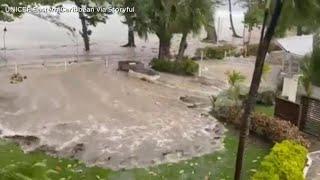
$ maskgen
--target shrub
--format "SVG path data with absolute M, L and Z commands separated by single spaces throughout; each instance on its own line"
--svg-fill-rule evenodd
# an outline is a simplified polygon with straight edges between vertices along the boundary
M 234 86 L 243 82 L 247 79 L 246 78 L 245 76 L 241 74 L 242 73 L 234 70 L 231 72 L 227 72 L 226 74 L 228 77 L 228 82 L 230 86 Z
M 261 166 L 259 170 L 253 175 L 252 180 L 304 180 L 303 174 L 303 170 L 305 165 L 308 152 L 306 148 L 294 142 L 287 140 L 275 145 L 272 149 L 271 153 L 265 157 L 263 161 L 261 162 Z
M 300 65 L 300 69 L 302 73 L 302 76 L 300 76 L 299 81 L 299 82 L 303 87 L 305 91 L 306 92 L 308 97 L 312 97 L 311 96 L 313 92 L 312 80 L 313 68 L 312 59 L 310 57 L 306 56 L 303 60 Z
M 320 75 L 320 48 L 316 48 L 313 53 L 312 56 L 312 81 L 314 85 L 320 86 L 320 77 L 319 79 Z
M 259 45 L 260 44 L 251 44 L 247 46 L 247 56 L 256 56 L 257 54 L 258 49 Z M 269 48 L 268 52 L 281 50 L 281 48 L 279 48 L 276 44 L 272 43 L 271 43 L 269 47 Z
M 183 75 L 194 75 L 199 69 L 199 65 L 194 61 L 190 59 L 186 59 L 179 61 L 161 60 L 157 59 L 153 59 L 151 63 L 152 68 L 158 71 L 162 72 L 166 72 L 174 74 Z
M 251 122 L 250 131 L 260 136 L 270 140 L 274 142 L 280 142 L 284 140 L 291 140 L 296 142 L 306 147 L 310 147 L 310 142 L 304 138 L 298 128 L 290 122 L 283 120 L 279 118 L 270 117 L 266 115 L 259 113 L 254 113 L 251 117 Z M 243 108 L 238 105 L 228 106 L 215 106 L 212 113 L 216 118 L 220 120 L 228 123 L 233 124 L 237 127 L 240 127 L 241 123 L 241 116 L 243 112 Z M 215 105 L 219 105 L 217 102 Z
M 257 99 L 257 103 L 260 104 L 268 106 L 271 106 L 275 104 L 275 99 L 276 95 L 274 91 L 272 90 L 268 90 L 264 91 L 260 93 L 258 93 Z
M 269 117 L 265 115 L 258 113 L 254 113 L 252 117 L 252 121 L 250 129 L 257 134 L 267 138 L 273 141 L 274 142 L 280 142 L 284 140 L 291 140 L 305 146 L 305 147 L 309 147 L 310 143 L 307 139 L 304 138 L 298 128 L 290 122 L 288 121 L 283 120 L 279 118 Z
M 212 59 L 218 59 L 220 60 L 224 58 L 226 52 L 228 56 L 237 55 L 235 51 L 236 47 L 235 47 L 231 45 L 222 45 L 224 46 L 212 47 L 207 47 L 198 49 L 196 53 L 196 56 L 200 56 L 201 55 L 201 51 L 204 51 L 204 54 L 205 58 Z

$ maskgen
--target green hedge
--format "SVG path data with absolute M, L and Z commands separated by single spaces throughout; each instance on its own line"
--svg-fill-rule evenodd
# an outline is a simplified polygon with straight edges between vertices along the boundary
M 257 54 L 258 49 L 259 45 L 260 44 L 250 44 L 249 46 L 248 44 L 247 51 L 247 56 L 256 56 Z M 268 53 L 269 52 L 274 51 L 278 51 L 282 49 L 278 47 L 275 43 L 271 43 L 269 47 Z
M 270 117 L 264 114 L 254 112 L 251 116 L 251 120 L 250 131 L 273 142 L 281 142 L 284 140 L 291 140 L 296 142 L 306 147 L 310 147 L 310 140 L 306 139 L 297 127 L 290 122 L 276 117 Z M 213 104 L 213 110 L 212 112 L 215 117 L 221 121 L 229 123 L 234 125 L 237 127 L 241 127 L 241 119 L 243 112 L 243 107 L 236 104 L 229 99 L 223 98 L 218 97 Z
M 152 68 L 158 71 L 162 72 L 166 72 L 174 74 L 183 75 L 193 75 L 198 72 L 199 68 L 199 64 L 194 61 L 190 59 L 185 59 L 180 61 L 162 60 L 157 59 L 153 59 L 151 63 Z
M 306 148 L 292 141 L 286 140 L 282 142 L 275 145 L 272 149 L 271 153 L 265 157 L 263 161 L 261 162 L 261 166 L 257 172 L 253 175 L 252 180 L 304 180 L 303 174 L 303 170 L 305 166 L 306 161 L 308 152 Z
M 235 52 L 236 47 L 235 47 L 231 45 L 222 45 L 224 46 L 212 47 L 208 47 L 197 49 L 196 56 L 200 56 L 202 51 L 204 52 L 204 56 L 209 59 L 218 59 L 220 60 L 224 58 L 225 57 L 225 53 L 227 53 L 228 56 L 237 56 L 237 54 Z

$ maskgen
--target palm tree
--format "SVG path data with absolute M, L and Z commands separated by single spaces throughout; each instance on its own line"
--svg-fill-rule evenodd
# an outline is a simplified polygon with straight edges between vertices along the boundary
M 212 14 L 206 14 L 209 16 L 205 19 L 207 20 L 205 25 L 205 29 L 207 34 L 206 39 L 205 37 L 204 41 L 215 43 L 213 44 L 217 43 L 218 39 L 218 37 L 215 25 L 215 9 L 216 5 L 221 4 L 220 0 L 216 0 L 211 3 L 213 3 L 212 8 Z
M 135 47 L 135 35 L 134 37 L 135 25 L 136 15 L 135 10 L 136 12 L 137 11 L 136 0 L 115 0 L 115 4 L 118 4 L 123 7 L 127 7 L 134 8 L 135 11 L 130 12 L 131 11 L 127 11 L 122 14 L 125 18 L 125 20 L 126 21 L 122 22 L 128 26 L 128 43 L 122 46 L 123 47 Z
M 107 15 L 109 13 L 107 13 L 100 11 L 95 10 L 94 12 L 86 12 L 80 11 L 78 12 L 82 27 L 82 31 L 80 33 L 83 39 L 85 48 L 84 47 L 85 51 L 89 51 L 90 49 L 90 36 L 92 33 L 92 32 L 88 27 L 89 25 L 94 26 L 96 26 L 98 22 L 99 23 L 106 23 Z M 90 0 L 92 1 L 86 0 L 73 0 L 73 1 L 77 7 L 78 8 L 84 8 L 82 7 L 91 8 L 97 8 L 105 5 L 106 1 L 105 3 L 104 0 Z
M 232 10 L 232 4 L 231 0 L 228 0 L 229 6 L 229 14 L 231 29 L 234 37 L 240 38 L 242 36 L 239 36 L 236 32 L 233 21 Z
M 138 0 L 137 5 L 139 9 L 137 13 L 136 28 L 139 36 L 147 37 L 148 33 L 152 33 L 156 34 L 159 40 L 159 50 L 158 59 L 171 59 L 170 47 L 171 49 L 171 40 L 173 36 L 175 29 L 175 24 L 177 13 L 178 0 Z
M 200 31 L 202 27 L 207 25 L 212 18 L 213 14 L 213 9 L 212 11 L 213 4 L 211 0 L 200 0 L 196 1 L 192 0 L 185 0 L 180 2 L 178 8 L 179 12 L 177 16 L 176 25 L 177 31 L 182 33 L 182 37 L 180 42 L 179 51 L 177 57 L 178 60 L 181 60 L 183 58 L 185 51 L 187 47 L 187 37 L 190 32 L 192 32 L 196 34 Z

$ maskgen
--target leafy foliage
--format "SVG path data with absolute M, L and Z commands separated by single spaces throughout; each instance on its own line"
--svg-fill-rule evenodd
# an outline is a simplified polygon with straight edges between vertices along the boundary
M 312 72 L 311 77 L 312 81 L 314 84 L 315 85 L 320 86 L 320 47 L 317 47 L 317 48 L 313 50 L 313 53 L 311 59 L 311 66 Z
M 256 56 L 257 54 L 259 45 L 257 44 L 250 44 L 249 46 L 248 44 L 247 55 L 250 56 Z M 269 47 L 269 48 L 268 52 L 282 50 L 276 45 L 277 44 L 271 43 Z
M 286 31 L 292 29 L 296 27 L 301 27 L 305 30 L 309 31 L 313 31 L 319 28 L 319 24 L 320 22 L 318 16 L 319 18 L 320 12 L 320 2 L 317 0 L 309 0 L 303 1 L 297 0 L 294 0 L 290 1 L 285 1 L 282 13 L 278 27 L 276 32 L 277 36 L 284 36 L 286 33 Z
M 252 178 L 252 180 L 303 180 L 303 169 L 305 165 L 307 154 L 308 152 L 306 148 L 292 141 L 287 141 L 287 140 L 275 145 L 272 149 L 271 153 L 265 157 L 263 161 L 261 162 L 261 166 L 258 172 L 256 172 Z
M 226 54 L 229 55 L 234 55 L 236 47 L 235 47 L 231 45 L 222 45 L 224 46 L 212 47 L 208 47 L 197 49 L 196 56 L 199 56 L 201 53 L 202 50 L 204 52 L 204 56 L 209 59 L 218 59 L 220 60 L 224 58 Z
M 302 72 L 302 76 L 300 76 L 299 82 L 301 83 L 304 88 L 306 92 L 308 97 L 310 97 L 312 94 L 312 69 L 313 71 L 311 59 L 309 57 L 305 57 L 300 66 L 301 72 Z
M 151 63 L 152 68 L 158 71 L 171 73 L 181 75 L 194 75 L 197 71 L 198 73 L 199 66 L 195 61 L 188 59 L 183 60 L 179 61 L 161 60 L 157 59 L 153 59 Z
M 271 117 L 267 115 L 259 113 L 254 113 L 251 117 L 251 121 L 250 131 L 251 131 L 258 135 L 266 138 L 274 142 L 280 142 L 284 140 L 291 140 L 296 142 L 306 147 L 309 147 L 310 143 L 307 139 L 304 138 L 298 128 L 294 125 L 288 121 L 283 120 L 279 118 Z M 220 120 L 227 122 L 236 126 L 236 127 L 240 127 L 241 123 L 241 117 L 243 113 L 242 107 L 236 105 L 234 106 L 226 106 L 214 107 L 213 115 Z M 214 104 L 217 105 L 217 103 Z
M 175 25 L 176 27 L 175 28 L 176 32 L 187 33 L 192 32 L 196 34 L 200 31 L 203 26 L 204 25 L 209 23 L 212 18 L 213 14 L 213 1 L 209 0 L 200 0 L 196 1 L 192 0 L 182 0 L 184 1 L 180 1 L 177 7 L 179 11 L 177 15 L 177 20 Z
M 244 23 L 249 29 L 250 32 L 254 27 L 258 27 L 262 24 L 264 16 L 264 4 L 260 1 L 246 1 L 246 6 L 248 7 L 248 11 L 245 14 Z
M 263 136 L 275 142 L 280 142 L 284 140 L 291 140 L 301 144 L 307 147 L 310 145 L 310 142 L 301 135 L 301 133 L 297 127 L 288 121 L 283 120 L 279 118 L 267 117 L 269 116 L 257 113 L 254 113 L 252 117 L 252 123 L 250 128 L 251 130 L 259 135 Z
M 230 71 L 226 73 L 228 77 L 228 82 L 231 87 L 233 87 L 245 81 L 246 77 L 245 76 L 241 74 L 242 73 L 234 70 L 231 73 Z

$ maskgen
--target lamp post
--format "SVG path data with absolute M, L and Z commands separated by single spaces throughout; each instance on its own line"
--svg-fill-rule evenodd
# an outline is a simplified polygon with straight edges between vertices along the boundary
M 4 60 L 6 61 L 7 60 L 6 55 L 6 37 L 7 29 L 8 28 L 4 27 L 3 32 L 3 42 L 4 56 Z

